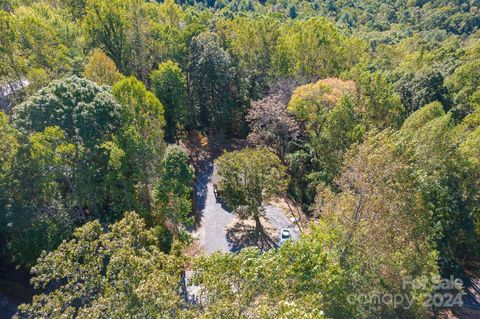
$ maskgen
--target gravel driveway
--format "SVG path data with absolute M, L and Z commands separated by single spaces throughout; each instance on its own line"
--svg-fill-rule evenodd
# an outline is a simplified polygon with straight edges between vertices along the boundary
M 223 203 L 217 201 L 214 194 L 212 178 L 214 170 L 213 162 L 205 161 L 199 165 L 199 171 L 195 182 L 196 196 L 196 205 L 200 213 L 200 223 L 194 234 L 199 240 L 206 253 L 210 254 L 218 251 L 223 252 L 229 252 L 235 250 L 227 240 L 225 227 L 233 221 L 234 216 Z M 281 208 L 270 205 L 265 206 L 266 216 L 270 224 L 279 230 L 284 229 L 289 229 L 293 240 L 298 239 L 299 235 L 298 227 L 292 223 Z M 278 242 L 278 238 L 273 239 Z
M 269 205 L 264 206 L 266 214 L 266 218 L 267 218 L 270 224 L 279 230 L 286 229 L 290 230 L 292 240 L 296 240 L 299 238 L 300 234 L 298 227 L 293 223 L 289 219 L 281 208 L 275 206 Z
M 196 205 L 200 212 L 200 224 L 194 235 L 198 236 L 201 245 L 207 254 L 210 254 L 217 251 L 226 252 L 230 252 L 230 247 L 225 235 L 225 226 L 232 222 L 234 215 L 228 211 L 226 207 L 216 200 L 213 190 L 213 186 L 212 177 L 214 168 L 213 163 L 205 161 L 199 165 L 200 170 L 195 181 L 196 195 Z

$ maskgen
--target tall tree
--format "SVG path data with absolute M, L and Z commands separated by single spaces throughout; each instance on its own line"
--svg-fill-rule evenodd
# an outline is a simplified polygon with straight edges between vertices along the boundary
M 448 87 L 453 94 L 453 99 L 455 103 L 454 111 L 460 119 L 480 108 L 480 79 L 476 71 L 480 66 L 479 57 L 480 59 L 480 45 L 476 44 L 467 49 L 465 54 L 462 58 L 462 63 L 447 80 L 446 83 Z
M 282 164 L 279 158 L 272 152 L 264 148 L 253 149 L 249 148 L 243 150 L 225 153 L 216 161 L 218 168 L 218 173 L 221 178 L 218 188 L 222 193 L 222 195 L 238 216 L 243 219 L 252 218 L 255 220 L 257 233 L 261 231 L 262 227 L 260 218 L 263 216 L 264 212 L 262 205 L 267 201 L 276 195 L 281 195 L 285 192 L 288 181 L 286 174 L 286 169 Z
M 332 24 L 323 18 L 316 17 L 305 20 L 292 20 L 282 26 L 281 33 L 275 53 L 275 65 L 277 74 L 304 77 L 311 81 L 319 78 L 337 75 L 341 70 L 345 70 L 361 58 L 364 54 L 366 47 L 364 43 L 354 38 L 348 39 L 343 36 Z
M 397 91 L 399 92 L 402 102 L 405 106 L 406 110 L 411 113 L 431 102 L 438 101 L 447 106 L 448 104 L 447 95 L 447 91 L 444 85 L 444 77 L 442 73 L 437 70 L 429 69 L 422 70 L 414 74 L 409 73 L 403 76 L 397 84 Z
M 479 123 L 469 128 L 465 123 L 455 127 L 452 117 L 452 113 L 445 113 L 441 104 L 437 102 L 425 106 L 411 115 L 406 121 L 399 132 L 401 144 L 410 152 L 413 169 L 418 175 L 421 181 L 417 189 L 431 209 L 431 224 L 436 233 L 435 241 L 439 251 L 439 264 L 444 274 L 460 273 L 466 259 L 471 260 L 478 260 L 477 246 L 478 238 L 475 232 L 475 217 L 477 213 L 478 199 L 477 193 L 478 187 L 474 181 L 478 176 L 472 169 L 474 169 L 467 153 L 462 153 L 462 146 L 475 141 L 473 132 L 478 128 Z
M 2 83 L 2 91 L 8 88 L 12 90 L 19 81 L 21 81 L 26 72 L 25 67 L 25 58 L 19 54 L 18 33 L 18 28 L 12 15 L 5 11 L 0 11 L 0 58 L 2 62 L 0 65 L 0 83 Z M 11 110 L 11 105 L 2 105 L 6 102 L 1 102 L 0 110 L 9 113 Z
M 232 88 L 232 75 L 235 71 L 229 54 L 220 46 L 216 35 L 209 32 L 205 32 L 193 38 L 190 50 L 190 66 L 189 70 L 190 92 L 193 109 L 190 110 L 191 114 L 190 122 L 195 125 L 203 129 L 209 129 L 213 131 L 225 131 L 230 120 L 233 111 Z
M 131 74 L 130 66 L 132 53 L 132 45 L 128 40 L 128 31 L 131 27 L 131 22 L 129 18 L 129 0 L 123 0 L 107 1 L 101 0 L 89 0 L 87 3 L 87 12 L 84 25 L 86 33 L 92 43 L 104 50 L 115 63 L 122 73 L 127 74 Z
M 256 99 L 261 97 L 269 84 L 274 72 L 273 63 L 275 50 L 280 32 L 280 24 L 277 19 L 269 17 L 239 17 L 235 19 L 224 21 L 219 21 L 218 33 L 225 36 L 228 50 L 233 58 L 238 61 L 239 72 L 247 82 L 249 97 Z
M 147 39 L 152 62 L 172 60 L 179 64 L 184 71 L 188 68 L 188 52 L 191 38 L 202 31 L 194 30 L 199 27 L 204 29 L 206 25 L 200 26 L 197 25 L 191 20 L 197 18 L 192 16 L 187 16 L 180 5 L 173 0 L 167 0 L 160 4 L 147 4 L 150 20 L 147 29 Z
M 115 64 L 103 51 L 99 50 L 94 50 L 87 59 L 84 71 L 85 78 L 98 84 L 99 85 L 107 85 L 111 86 L 120 80 L 124 77 L 118 70 Z
M 339 192 L 333 192 L 327 187 L 320 187 L 315 206 L 315 213 L 325 221 L 322 227 L 338 229 L 340 236 L 337 240 L 340 250 L 339 261 L 343 269 L 351 275 L 353 289 L 356 293 L 387 292 L 393 294 L 400 293 L 420 302 L 408 309 L 386 305 L 369 308 L 371 300 L 364 301 L 366 304 L 357 306 L 358 318 L 381 317 L 400 317 L 404 316 L 425 317 L 427 309 L 423 305 L 423 300 L 431 290 L 430 286 L 415 287 L 410 285 L 402 285 L 402 280 L 407 276 L 430 283 L 432 276 L 438 275 L 437 254 L 432 239 L 434 232 L 430 225 L 430 211 L 421 194 L 417 190 L 420 182 L 410 168 L 408 157 L 399 155 L 396 149 L 396 143 L 388 133 L 370 136 L 361 144 L 351 149 L 348 154 L 340 176 L 335 180 Z
M 404 120 L 405 114 L 405 109 L 401 102 L 400 96 L 396 93 L 394 85 L 388 81 L 387 77 L 384 73 L 364 71 L 363 67 L 351 69 L 350 73 L 357 86 L 359 93 L 359 97 L 365 109 L 365 119 L 368 126 L 377 128 L 380 130 L 391 127 L 398 128 Z
M 123 123 L 121 134 L 118 134 L 116 140 L 120 147 L 125 153 L 125 175 L 134 186 L 136 202 L 139 206 L 133 206 L 129 209 L 134 209 L 144 217 L 150 214 L 153 204 L 153 200 L 151 192 L 151 186 L 157 180 L 159 167 L 164 150 L 164 143 L 163 139 L 164 135 L 163 128 L 165 124 L 164 111 L 164 107 L 152 92 L 148 91 L 144 84 L 132 76 L 119 81 L 115 84 L 112 90 L 114 95 L 117 100 L 123 107 L 122 111 Z
M 115 220 L 128 208 L 143 207 L 135 192 L 135 180 L 129 173 L 125 151 L 115 137 L 129 135 L 123 130 L 125 126 L 124 111 L 121 105 L 117 103 L 107 87 L 100 87 L 88 80 L 72 77 L 59 81 L 55 81 L 23 103 L 15 107 L 13 123 L 22 135 L 22 144 L 13 164 L 8 193 L 9 204 L 6 214 L 13 227 L 9 229 L 8 246 L 17 262 L 24 265 L 30 265 L 38 256 L 42 249 L 51 249 L 68 236 L 74 224 L 81 223 L 94 216 L 107 220 Z M 134 154 L 141 150 L 137 148 L 129 150 Z
M 106 86 L 101 87 L 87 80 L 71 77 L 51 84 L 15 108 L 14 124 L 27 140 L 16 158 L 12 178 L 7 216 L 14 227 L 9 230 L 9 248 L 20 263 L 29 265 L 44 248 L 51 249 L 69 234 L 74 224 L 81 223 L 94 216 L 103 220 L 114 221 L 127 209 L 134 209 L 151 221 L 154 202 L 151 191 L 152 185 L 159 178 L 159 168 L 163 151 L 163 128 L 164 124 L 163 107 L 153 93 L 148 91 L 144 84 L 132 77 L 119 81 L 113 88 L 114 98 Z
M 177 318 L 182 315 L 183 302 L 178 289 L 182 268 L 182 260 L 172 255 L 166 255 L 160 251 L 158 239 L 151 230 L 147 229 L 144 221 L 134 213 L 126 213 L 124 218 L 107 229 L 97 221 L 90 222 L 75 230 L 72 240 L 63 242 L 55 251 L 42 254 L 36 266 L 32 268 L 32 284 L 42 292 L 34 297 L 32 304 L 20 306 L 20 311 L 23 318 L 53 317 L 78 318 L 89 318 L 106 316 L 112 318 L 122 318 L 139 316 L 152 317 Z
M 250 132 L 248 136 L 248 141 L 254 145 L 266 147 L 276 152 L 283 161 L 287 153 L 294 143 L 299 143 L 304 134 L 300 124 L 287 110 L 287 105 L 293 89 L 291 84 L 286 84 L 284 88 L 280 83 L 277 88 L 272 89 L 272 92 L 260 100 L 253 101 L 247 115 L 247 120 L 250 126 Z
M 11 180 L 8 185 L 7 192 L 8 205 L 5 209 L 6 222 L 9 226 L 6 233 L 7 248 L 12 258 L 11 262 L 25 266 L 31 266 L 42 251 L 54 249 L 62 240 L 68 238 L 75 223 L 85 218 L 81 204 L 74 199 L 81 192 L 75 192 L 75 187 L 79 186 L 74 174 L 78 172 L 75 161 L 75 146 L 69 142 L 64 132 L 59 127 L 47 127 L 44 131 L 34 133 L 24 142 L 15 159 L 15 163 L 10 174 Z
M 192 189 L 191 185 L 194 175 L 194 169 L 188 164 L 189 159 L 188 154 L 182 147 L 172 145 L 167 148 L 161 164 L 161 177 L 155 187 L 155 203 L 156 207 L 155 214 L 157 224 L 170 226 L 173 227 L 174 235 L 181 238 L 185 235 L 183 229 L 186 226 L 191 226 L 193 221 L 189 216 L 192 209 L 191 197 Z
M 66 133 L 67 137 L 79 145 L 81 144 L 90 147 L 99 143 L 121 128 L 122 124 L 121 107 L 113 98 L 107 89 L 98 86 L 92 82 L 73 76 L 60 81 L 55 81 L 45 88 L 40 90 L 25 102 L 15 107 L 14 123 L 21 131 L 27 133 L 43 131 L 47 126 L 58 126 Z
M 345 81 L 334 78 L 330 78 L 301 86 L 295 89 L 288 105 L 288 110 L 299 120 L 304 122 L 306 127 L 312 152 L 311 160 L 315 167 L 313 172 L 303 178 L 307 177 L 313 185 L 320 182 L 331 183 L 339 170 L 345 153 L 351 144 L 359 140 L 365 130 L 364 119 L 364 112 L 356 88 L 356 84 L 352 81 Z
M 29 83 L 27 90 L 32 93 L 45 86 L 53 80 L 60 78 L 68 74 L 76 73 L 78 75 L 79 68 L 75 62 L 81 58 L 81 40 L 80 42 L 81 29 L 72 21 L 68 19 L 69 15 L 64 8 L 50 6 L 46 3 L 36 3 L 31 6 L 24 6 L 20 7 L 15 10 L 15 25 L 18 49 L 21 54 L 16 63 L 25 63 L 28 68 L 24 69 L 27 73 L 22 75 L 28 79 Z
M 4 113 L 0 111 L 0 140 L 4 141 L 0 147 L 0 237 L 5 238 L 8 227 L 8 215 L 7 206 L 10 196 L 8 192 L 11 187 L 12 180 L 11 176 L 12 170 L 12 166 L 19 148 L 20 144 L 18 133 L 10 124 L 8 116 Z M 5 253 L 5 251 L 1 251 L 0 253 Z
M 166 131 L 166 138 L 171 141 L 175 138 L 177 130 L 183 128 L 187 123 L 187 118 L 188 114 L 187 103 L 186 78 L 179 66 L 179 65 L 172 61 L 168 61 L 159 65 L 158 70 L 153 71 L 150 76 L 152 89 L 157 97 L 165 107 Z

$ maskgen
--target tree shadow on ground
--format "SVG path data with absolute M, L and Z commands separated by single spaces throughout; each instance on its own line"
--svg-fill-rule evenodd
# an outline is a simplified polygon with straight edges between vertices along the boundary
M 233 210 L 229 207 L 225 200 L 219 195 L 216 198 L 216 202 L 220 204 L 223 210 L 228 211 L 226 212 L 232 213 Z
M 213 172 L 213 163 L 206 161 L 199 162 L 197 175 L 194 179 L 193 184 L 194 193 L 193 200 L 193 209 L 194 225 L 193 229 L 199 227 L 201 220 L 203 216 L 203 211 L 205 207 L 208 190 L 208 184 L 210 179 Z
M 262 251 L 266 251 L 272 248 L 277 248 L 278 246 L 274 239 L 272 239 L 276 237 L 271 233 L 275 233 L 275 229 L 271 227 L 265 226 L 258 233 L 255 227 L 255 225 L 251 225 L 242 221 L 238 221 L 227 229 L 226 236 L 231 248 L 230 249 L 231 252 L 238 252 L 242 249 L 248 247 L 256 247 Z

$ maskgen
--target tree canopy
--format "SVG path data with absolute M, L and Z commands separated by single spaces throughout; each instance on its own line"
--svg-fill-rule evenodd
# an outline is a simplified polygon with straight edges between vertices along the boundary
M 217 161 L 218 169 L 218 173 L 221 179 L 218 186 L 227 202 L 241 218 L 253 217 L 256 223 L 257 230 L 261 229 L 261 225 L 260 218 L 263 214 L 262 204 L 276 195 L 281 195 L 286 190 L 287 182 L 286 169 L 276 155 L 266 149 L 258 148 L 260 149 L 247 149 L 223 154 Z
M 156 2 L 133 0 L 0 0 L 0 264 L 14 271 L 31 271 L 37 295 L 19 310 L 22 318 L 284 318 L 422 318 L 462 316 L 463 308 L 443 309 L 433 297 L 448 299 L 446 292 L 434 286 L 442 278 L 469 278 L 464 283 L 477 282 L 480 272 L 480 44 L 480 2 L 476 0 L 356 0 L 281 0 L 168 0 Z M 233 236 L 256 226 L 252 234 L 269 237 L 271 246 L 253 240 L 236 249 Z M 210 254 L 207 240 L 213 228 L 224 251 Z M 410 306 L 375 300 L 390 295 L 406 297 Z M 447 292 L 463 298 L 461 286 Z M 423 285 L 404 285 L 407 278 Z
M 88 318 L 106 316 L 116 318 L 127 316 L 165 316 L 167 313 L 169 318 L 177 318 L 182 311 L 180 307 L 182 301 L 177 291 L 180 278 L 179 260 L 175 257 L 162 253 L 157 247 L 158 241 L 153 232 L 146 227 L 145 222 L 134 213 L 126 213 L 124 218 L 111 226 L 106 231 L 98 221 L 91 222 L 75 230 L 72 240 L 64 242 L 53 252 L 40 256 L 38 263 L 31 271 L 34 275 L 32 282 L 36 288 L 43 289 L 50 285 L 56 287 L 49 292 L 35 296 L 32 304 L 23 306 L 20 311 L 22 317 L 29 318 L 67 316 L 65 317 Z

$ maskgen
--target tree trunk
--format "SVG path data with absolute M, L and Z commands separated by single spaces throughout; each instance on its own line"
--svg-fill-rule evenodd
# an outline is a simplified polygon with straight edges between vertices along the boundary
M 260 220 L 260 216 L 257 214 L 254 215 L 255 224 L 255 228 L 257 235 L 260 235 L 263 229 L 263 227 Z

